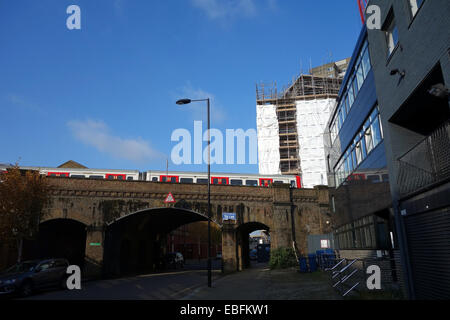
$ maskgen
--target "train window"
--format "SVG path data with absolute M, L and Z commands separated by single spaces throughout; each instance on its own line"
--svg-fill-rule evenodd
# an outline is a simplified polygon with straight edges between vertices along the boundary
M 242 185 L 243 183 L 243 181 L 242 180 L 232 179 L 230 182 L 231 185 Z
M 284 181 L 274 181 L 274 184 L 284 184 Z
M 124 180 L 126 176 L 127 175 L 121 174 L 106 174 L 106 179 L 111 180 Z
M 180 182 L 183 183 L 193 183 L 193 178 L 180 178 Z
M 290 183 L 291 187 L 294 188 L 295 188 L 296 185 L 294 184 L 296 183 L 295 180 L 291 180 Z
M 153 177 L 151 181 L 156 182 L 158 182 L 158 177 Z
M 249 186 L 258 186 L 258 181 L 256 180 L 246 180 L 246 185 Z
M 229 184 L 229 182 L 228 178 L 224 177 L 214 177 L 216 178 L 212 178 L 212 184 L 227 185 Z
M 178 177 L 176 176 L 161 176 L 160 179 L 161 182 L 176 183 L 178 182 Z
M 128 180 L 134 180 L 132 176 L 128 176 L 127 179 Z
M 273 183 L 273 179 L 259 179 L 260 181 L 260 186 L 268 187 Z
M 85 178 L 85 176 L 83 175 L 72 175 L 69 177 L 74 178 Z
M 385 182 L 389 182 L 389 175 L 387 174 L 383 174 L 382 176 L 382 180 Z
M 69 177 L 69 173 L 65 173 L 53 172 L 48 172 L 47 176 L 58 177 Z
M 197 178 L 197 184 L 207 184 L 208 183 L 208 179 L 203 179 Z
M 368 178 L 368 180 L 374 183 L 380 182 L 380 177 L 377 175 L 370 175 L 366 178 Z
M 91 179 L 103 179 L 104 177 L 100 175 L 92 175 L 88 177 Z

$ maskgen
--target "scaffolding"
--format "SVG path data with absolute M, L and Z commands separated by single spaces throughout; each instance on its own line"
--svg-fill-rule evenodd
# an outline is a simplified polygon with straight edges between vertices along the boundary
M 340 90 L 342 79 L 337 77 L 323 77 L 310 74 L 301 74 L 279 93 L 277 88 L 276 81 L 268 84 L 262 83 L 256 85 L 256 95 L 257 105 L 275 105 L 277 114 L 279 131 L 280 170 L 282 174 L 291 175 L 302 175 L 300 163 L 297 117 L 297 106 L 296 101 L 302 100 L 323 99 L 337 99 Z

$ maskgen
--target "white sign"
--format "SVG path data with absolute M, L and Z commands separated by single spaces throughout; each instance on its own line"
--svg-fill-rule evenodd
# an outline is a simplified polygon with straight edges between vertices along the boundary
M 329 240 L 325 239 L 322 239 L 321 242 L 321 247 L 322 249 L 327 248 L 331 247 L 329 245 Z
M 176 202 L 171 192 L 170 191 L 166 198 L 164 202 L 165 203 L 174 203 Z

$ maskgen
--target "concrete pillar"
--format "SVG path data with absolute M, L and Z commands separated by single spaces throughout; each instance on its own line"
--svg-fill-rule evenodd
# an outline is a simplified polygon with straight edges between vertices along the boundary
M 103 260 L 104 244 L 103 242 L 104 238 L 104 232 L 102 227 L 90 226 L 87 229 L 84 266 L 82 274 L 83 278 L 93 278 L 100 277 L 102 273 Z
M 270 231 L 271 239 L 271 250 L 284 247 L 292 248 L 292 235 L 291 212 L 291 203 L 274 203 L 273 208 L 273 225 Z
M 276 184 L 272 186 L 273 194 L 273 216 L 272 227 L 270 231 L 271 239 L 271 250 L 278 248 L 285 247 L 292 247 L 292 235 L 291 212 L 291 198 L 290 189 L 288 185 L 276 185 Z
M 224 222 L 222 229 L 222 248 L 223 270 L 224 273 L 228 273 L 235 272 L 237 269 L 236 238 L 235 223 L 230 223 Z

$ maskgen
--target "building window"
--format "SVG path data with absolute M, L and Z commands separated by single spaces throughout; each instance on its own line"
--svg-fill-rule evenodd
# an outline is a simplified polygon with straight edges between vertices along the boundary
M 347 177 L 353 173 L 358 167 L 368 156 L 371 152 L 383 139 L 383 135 L 378 108 L 376 106 L 362 128 L 356 135 L 352 143 L 343 154 L 340 160 L 334 169 L 335 179 L 337 188 L 345 181 Z
M 352 83 L 354 82 L 350 82 L 349 87 L 348 96 L 349 100 L 348 101 L 350 106 L 352 106 L 354 101 L 354 92 Z
M 367 47 L 366 50 L 365 50 L 362 58 L 362 62 L 364 78 L 366 78 L 371 68 L 370 57 L 369 51 Z
M 385 23 L 385 28 L 382 29 L 385 31 L 386 42 L 388 51 L 388 57 L 390 57 L 398 43 L 398 29 L 396 25 L 395 19 L 392 9 L 389 14 Z
M 380 143 L 383 138 L 379 119 L 378 110 L 374 110 L 374 111 L 371 116 L 372 126 L 371 124 L 372 132 L 372 137 L 374 146 L 376 146 Z
M 409 0 L 411 11 L 412 17 L 414 18 L 418 11 L 421 7 L 425 1 L 426 0 Z
M 371 68 L 370 59 L 367 40 L 362 47 L 360 52 L 357 58 L 354 68 L 347 84 L 346 90 L 342 93 L 340 103 L 336 109 L 335 117 L 332 122 L 331 127 L 335 130 L 331 130 L 331 134 L 332 142 L 334 142 L 346 119 L 346 115 L 349 113 L 356 98 Z

